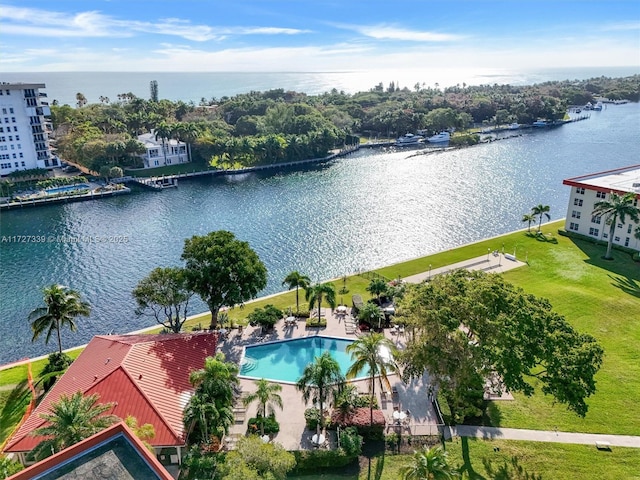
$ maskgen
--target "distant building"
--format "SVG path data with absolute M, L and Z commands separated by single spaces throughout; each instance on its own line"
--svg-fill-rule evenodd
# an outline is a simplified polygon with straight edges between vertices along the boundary
M 87 479 L 98 478 L 121 479 L 129 478 L 142 479 L 173 480 L 173 477 L 156 458 L 123 422 L 119 422 L 108 428 L 35 464 L 8 478 L 12 480 L 45 480 L 83 478 Z
M 206 357 L 216 355 L 217 333 L 198 333 L 197 334 L 115 335 L 95 336 L 80 355 L 55 384 L 8 442 L 4 452 L 17 454 L 20 461 L 26 465 L 33 463 L 28 454 L 43 438 L 30 435 L 32 431 L 43 426 L 45 422 L 40 415 L 49 411 L 52 404 L 58 401 L 63 394 L 69 396 L 79 391 L 86 395 L 99 394 L 99 403 L 113 403 L 113 409 L 108 412 L 123 419 L 130 415 L 136 418 L 139 425 L 148 424 L 154 425 L 155 437 L 148 442 L 154 447 L 157 458 L 163 465 L 180 464 L 187 435 L 183 421 L 183 411 L 195 391 L 188 379 L 191 371 L 203 368 Z
M 138 136 L 138 140 L 144 145 L 146 150 L 143 154 L 139 155 L 143 160 L 144 164 L 144 168 L 153 168 L 184 163 L 188 163 L 190 160 L 186 143 L 178 141 L 174 139 L 164 140 L 160 138 L 156 139 L 156 135 L 154 131 L 144 134 Z
M 5 176 L 15 171 L 39 168 L 51 168 L 59 166 L 59 160 L 53 155 L 49 140 L 49 134 L 51 127 L 47 118 L 50 114 L 49 104 L 41 99 L 47 95 L 39 90 L 45 88 L 45 83 L 9 83 L 1 82 L 0 87 L 0 176 Z
M 636 207 L 640 202 L 640 165 L 631 166 L 577 177 L 564 180 L 562 184 L 571 186 L 571 191 L 566 218 L 565 230 L 602 240 L 608 241 L 609 230 L 610 226 L 605 224 L 605 219 L 591 214 L 596 203 L 608 199 L 611 192 L 622 194 L 633 192 L 636 196 L 635 203 Z M 626 223 L 621 223 L 619 218 L 615 228 L 613 242 L 615 244 L 631 248 L 640 251 L 640 241 L 633 235 L 638 224 L 626 218 Z

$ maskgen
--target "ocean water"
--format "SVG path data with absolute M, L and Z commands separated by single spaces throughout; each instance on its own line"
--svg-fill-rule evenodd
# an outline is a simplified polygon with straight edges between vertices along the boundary
M 0 73 L 0 82 L 34 82 L 45 83 L 49 101 L 56 100 L 61 104 L 76 105 L 76 93 L 83 93 L 90 103 L 97 103 L 102 95 L 116 102 L 118 94 L 130 92 L 141 98 L 150 98 L 150 81 L 157 80 L 160 98 L 199 103 L 202 98 L 209 100 L 251 91 L 262 91 L 278 88 L 306 93 L 312 95 L 328 92 L 334 88 L 349 93 L 369 90 L 382 81 L 385 88 L 393 81 L 396 86 L 412 88 L 417 84 L 433 87 L 437 84 L 441 88 L 456 85 L 504 84 L 523 85 L 555 80 L 585 79 L 601 76 L 619 77 L 640 73 L 636 67 L 605 68 L 594 67 L 522 71 L 495 69 L 421 69 L 330 72 L 193 73 L 141 72 L 46 72 Z

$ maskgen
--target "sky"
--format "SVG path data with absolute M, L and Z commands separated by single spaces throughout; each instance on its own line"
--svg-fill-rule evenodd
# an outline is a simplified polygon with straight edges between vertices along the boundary
M 640 66 L 640 0 L 521 0 L 499 1 L 461 0 L 384 1 L 372 0 L 77 0 L 0 0 L 0 72 L 107 71 L 192 72 L 313 72 L 421 68 L 492 68 L 529 69 L 598 66 Z

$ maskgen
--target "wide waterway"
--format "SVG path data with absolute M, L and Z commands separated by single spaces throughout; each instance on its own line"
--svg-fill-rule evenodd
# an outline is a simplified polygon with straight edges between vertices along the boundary
M 553 220 L 566 216 L 569 189 L 561 184 L 564 178 L 638 163 L 640 147 L 640 105 L 626 104 L 591 113 L 590 119 L 550 130 L 526 131 L 519 137 L 460 150 L 417 156 L 415 150 L 363 150 L 350 156 L 302 170 L 181 181 L 179 188 L 159 192 L 145 191 L 108 199 L 2 212 L 0 234 L 4 238 L 23 235 L 62 237 L 47 243 L 0 242 L 0 363 L 45 353 L 56 347 L 41 340 L 33 344 L 27 315 L 42 302 L 40 288 L 57 281 L 80 291 L 94 307 L 91 317 L 78 319 L 78 333 L 63 332 L 64 347 L 87 342 L 93 334 L 130 331 L 154 324 L 152 320 L 135 317 L 131 289 L 156 266 L 178 265 L 185 238 L 220 229 L 230 230 L 256 250 L 269 270 L 269 281 L 263 295 L 280 291 L 283 277 L 296 268 L 316 281 L 390 264 L 524 227 L 520 218 L 538 203 L 550 205 Z M 206 310 L 203 303 L 194 301 L 190 314 Z

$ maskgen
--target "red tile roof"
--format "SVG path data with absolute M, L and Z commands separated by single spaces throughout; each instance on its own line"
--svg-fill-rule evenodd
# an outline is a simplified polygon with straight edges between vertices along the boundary
M 130 415 L 136 418 L 139 425 L 150 423 L 154 426 L 156 435 L 150 442 L 153 446 L 169 446 L 184 445 L 183 411 L 193 391 L 188 379 L 190 372 L 202 368 L 206 357 L 215 355 L 217 334 L 211 333 L 191 334 L 128 335 L 114 336 L 96 336 L 58 381 L 12 438 L 5 448 L 6 452 L 24 452 L 32 450 L 42 439 L 28 434 L 45 423 L 39 414 L 49 412 L 49 407 L 64 394 L 70 395 L 81 390 L 86 396 L 97 392 L 100 396 L 99 403 L 115 402 L 114 408 L 108 412 L 123 419 Z
M 173 480 L 173 478 L 160 463 L 155 457 L 123 422 L 119 422 L 104 430 L 21 471 L 9 478 L 9 480 L 30 480 L 38 475 L 42 475 L 61 467 L 69 462 L 80 458 L 97 446 L 101 445 L 122 435 L 127 439 L 136 452 L 144 461 L 152 472 L 161 480 Z

